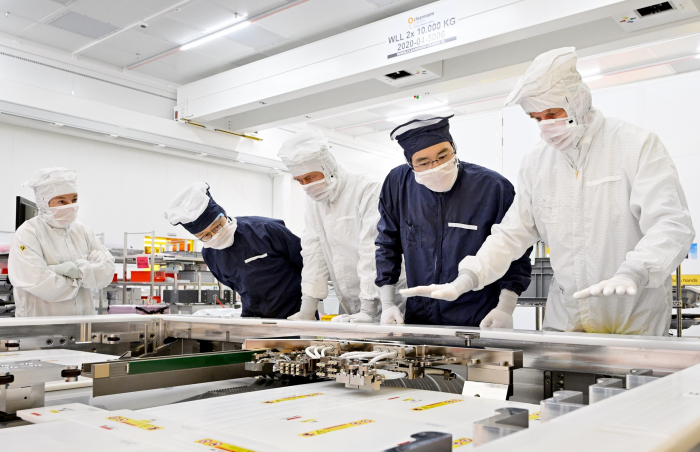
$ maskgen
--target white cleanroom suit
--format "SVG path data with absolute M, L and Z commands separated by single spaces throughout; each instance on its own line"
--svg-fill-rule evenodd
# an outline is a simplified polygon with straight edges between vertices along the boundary
M 75 181 L 75 172 L 58 167 L 39 171 L 33 180 L 24 184 L 34 188 L 40 215 L 27 221 L 19 227 L 13 238 L 9 259 L 9 277 L 14 289 L 17 317 L 76 315 L 96 315 L 90 289 L 102 289 L 112 281 L 115 270 L 114 259 L 89 228 L 73 220 L 68 224 L 61 220 L 63 208 L 48 208 L 48 201 L 55 196 L 77 192 Z

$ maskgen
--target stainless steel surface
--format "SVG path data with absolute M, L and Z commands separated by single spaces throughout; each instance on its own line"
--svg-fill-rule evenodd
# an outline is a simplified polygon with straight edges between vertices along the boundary
M 516 433 L 529 427 L 529 413 L 527 409 L 507 407 L 496 410 L 497 415 L 478 421 L 474 422 L 474 446 L 477 447 L 497 439 Z
M 583 393 L 579 391 L 572 391 L 562 390 L 554 393 L 552 397 L 541 401 L 540 406 L 540 418 L 542 422 L 547 422 L 555 418 L 584 407 L 583 400 Z
M 625 390 L 622 386 L 622 380 L 617 378 L 600 378 L 596 384 L 590 386 L 589 391 L 589 404 L 597 403 L 607 398 L 612 397 L 625 391 Z

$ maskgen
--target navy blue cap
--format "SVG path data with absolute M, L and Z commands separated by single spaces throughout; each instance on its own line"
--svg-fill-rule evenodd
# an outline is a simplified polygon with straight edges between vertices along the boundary
M 195 220 L 189 223 L 180 223 L 187 231 L 193 234 L 197 234 L 201 232 L 211 225 L 220 215 L 226 216 L 225 210 L 213 200 L 208 189 L 206 195 L 209 196 L 209 202 L 203 213 Z
M 445 142 L 449 142 L 454 146 L 452 137 L 449 131 L 449 119 L 455 115 L 451 115 L 447 117 L 429 117 L 421 119 L 414 119 L 395 128 L 391 133 L 391 140 L 396 139 L 403 150 L 407 161 L 410 162 L 413 155 L 422 150 L 437 144 Z

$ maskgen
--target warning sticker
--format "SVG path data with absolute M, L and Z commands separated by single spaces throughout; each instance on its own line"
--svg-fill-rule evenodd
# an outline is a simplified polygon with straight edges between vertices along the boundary
M 410 409 L 413 411 L 422 411 L 444 406 L 464 401 L 461 399 L 452 399 L 441 402 L 435 403 L 414 408 Z
M 357 421 L 330 427 L 309 432 L 299 434 L 299 436 L 306 437 L 312 437 L 345 429 L 349 428 L 363 425 L 375 422 L 374 420 L 364 419 Z
M 113 416 L 106 419 L 110 420 L 142 429 L 150 431 L 161 430 L 165 428 L 151 424 L 151 421 L 145 420 L 135 420 L 128 418 L 120 416 Z
M 243 448 L 233 445 L 211 439 L 204 439 L 195 441 L 195 443 L 199 444 L 216 449 L 229 452 L 255 452 L 254 450 Z
M 540 418 L 540 412 L 534 412 L 536 413 L 529 414 L 529 420 L 539 420 Z
M 473 442 L 473 439 L 464 437 L 466 438 L 460 438 L 452 442 L 453 446 L 452 448 L 455 449 Z
M 278 403 L 288 401 L 306 398 L 311 397 L 321 396 L 325 394 L 321 393 L 311 393 L 309 394 L 308 394 L 296 396 L 285 398 L 266 401 L 261 402 L 261 403 L 268 404 Z

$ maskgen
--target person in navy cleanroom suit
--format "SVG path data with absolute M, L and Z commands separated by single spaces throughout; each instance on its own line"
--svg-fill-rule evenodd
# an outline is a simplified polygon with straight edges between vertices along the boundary
M 255 216 L 227 217 L 224 209 L 211 198 L 208 183 L 198 182 L 188 186 L 179 193 L 169 207 L 166 215 L 171 224 L 182 226 L 202 241 L 202 254 L 205 262 L 217 280 L 239 293 L 242 303 L 242 317 L 285 318 L 299 311 L 301 296 L 301 271 L 303 264 L 300 239 L 286 228 L 282 220 Z
M 480 166 L 458 160 L 453 140 L 449 132 L 449 118 L 429 117 L 415 120 L 396 128 L 391 135 L 402 146 L 408 164 L 393 169 L 385 179 L 379 201 L 380 218 L 376 243 L 377 276 L 376 283 L 382 295 L 392 292 L 381 287 L 394 285 L 399 278 L 403 255 L 408 287 L 450 283 L 457 278 L 459 262 L 467 255 L 473 255 L 478 251 L 495 224 L 500 223 L 514 199 L 515 193 L 513 186 L 506 178 L 495 172 Z M 423 296 L 411 296 L 406 303 L 405 323 L 418 324 L 476 326 L 502 301 L 514 307 L 518 296 L 531 282 L 530 250 L 513 264 L 501 279 L 479 291 L 464 293 L 452 302 Z M 429 148 L 435 152 L 419 160 L 412 157 Z M 381 323 L 402 323 L 403 318 L 384 318 Z M 385 312 L 392 301 L 381 298 Z M 401 294 L 413 295 L 410 289 Z

